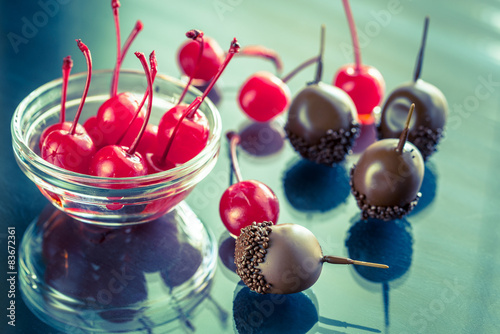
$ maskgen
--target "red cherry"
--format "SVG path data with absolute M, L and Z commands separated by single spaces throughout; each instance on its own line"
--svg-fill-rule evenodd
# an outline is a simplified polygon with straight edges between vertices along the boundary
M 199 67 L 197 67 L 200 44 L 196 40 L 186 41 L 180 48 L 178 52 L 178 64 L 184 74 L 190 76 L 194 73 L 194 78 L 207 82 L 211 80 L 217 74 L 218 70 L 224 61 L 224 52 L 217 42 L 217 41 L 212 38 L 205 36 L 203 43 L 203 55 Z
M 261 182 L 253 180 L 243 181 L 241 175 L 236 156 L 236 147 L 240 142 L 240 136 L 233 132 L 229 132 L 227 137 L 230 139 L 231 157 L 234 171 L 238 182 L 230 186 L 222 195 L 219 206 L 219 211 L 222 221 L 232 236 L 236 237 L 240 235 L 240 229 L 250 225 L 254 222 L 270 221 L 276 224 L 279 213 L 279 203 L 277 198 L 273 191 L 266 185 Z
M 239 104 L 242 110 L 252 119 L 259 122 L 265 122 L 269 121 L 284 111 L 288 106 L 290 102 L 290 91 L 287 85 L 280 79 L 271 73 L 262 71 L 254 74 L 247 79 L 240 89 L 238 97 Z
M 358 115 L 370 115 L 375 107 L 380 105 L 382 98 L 384 94 L 385 86 L 384 80 L 382 74 L 375 68 L 371 66 L 362 65 L 358 70 L 354 64 L 348 64 L 340 68 L 336 74 L 333 84 L 346 92 L 352 99 L 357 109 Z
M 139 106 L 139 103 L 131 93 L 123 92 L 105 101 L 100 107 L 97 113 L 97 131 L 103 134 L 103 145 L 111 145 L 116 144 L 126 131 L 129 125 L 134 117 Z M 139 115 L 140 119 L 144 117 L 144 111 Z
M 72 135 L 67 130 L 56 130 L 49 134 L 44 141 L 41 153 L 43 159 L 57 166 L 73 172 L 85 174 L 88 172 L 89 164 L 90 160 L 96 151 L 91 139 L 85 132 L 81 133 L 76 132 Z
M 104 136 L 102 132 L 97 126 L 97 116 L 92 116 L 87 119 L 83 125 L 84 128 L 94 143 L 96 150 L 98 150 L 104 146 Z
M 99 150 L 95 155 L 90 165 L 89 172 L 92 175 L 103 177 L 116 177 L 114 178 L 129 177 L 142 176 L 147 174 L 147 167 L 142 155 L 137 152 L 133 154 L 127 154 L 128 147 L 115 145 L 108 145 Z
M 70 122 L 65 122 L 65 113 L 66 105 L 67 91 L 68 81 L 71 70 L 73 66 L 73 62 L 70 56 L 68 56 L 63 59 L 62 72 L 62 81 L 61 104 L 60 119 L 59 123 L 54 124 L 45 129 L 42 133 L 39 140 L 39 148 L 41 149 L 44 141 L 46 137 L 50 132 L 58 130 L 64 130 L 68 131 L 71 127 L 72 123 Z M 77 124 L 77 132 L 81 132 L 81 125 Z
M 88 93 L 92 71 L 92 61 L 90 52 L 87 46 L 81 40 L 77 40 L 78 46 L 84 55 L 86 59 L 88 69 L 88 73 L 84 91 L 82 97 L 81 101 L 73 122 L 69 130 L 57 130 L 49 133 L 42 144 L 41 155 L 43 159 L 59 167 L 78 173 L 87 173 L 88 169 L 88 162 L 95 152 L 95 147 L 91 139 L 84 129 L 81 133 L 76 131 L 79 118 Z
M 184 163 L 193 158 L 200 153 L 207 144 L 209 133 L 209 127 L 207 119 L 203 113 L 198 112 L 198 108 L 202 103 L 234 55 L 238 52 L 240 47 L 235 37 L 232 42 L 228 53 L 224 62 L 220 67 L 217 73 L 201 97 L 198 97 L 187 107 L 183 105 L 178 105 L 166 112 L 163 116 L 158 126 L 158 144 L 166 142 L 165 146 L 157 152 L 156 157 L 152 157 L 151 161 L 156 162 L 156 167 L 161 168 Z
M 137 150 L 138 145 L 145 130 L 151 113 L 153 92 L 152 85 L 152 76 L 143 53 L 137 52 L 135 54 L 140 60 L 145 72 L 148 81 L 149 99 L 148 108 L 144 122 L 137 137 L 130 147 L 125 146 L 111 145 L 105 146 L 97 152 L 91 162 L 89 171 L 91 175 L 106 177 L 134 177 L 147 175 L 147 164 L 143 157 Z M 152 64 L 156 64 L 153 51 L 150 59 Z
M 172 136 L 177 124 L 181 122 L 175 134 L 175 140 L 171 146 L 168 154 L 169 160 L 177 163 L 182 164 L 190 160 L 200 153 L 206 145 L 209 135 L 209 127 L 208 120 L 204 114 L 198 110 L 188 115 L 182 120 L 188 106 L 183 104 L 174 107 L 164 114 L 159 123 L 158 128 L 158 143 L 167 143 Z M 165 145 L 158 145 L 157 155 L 161 157 L 165 149 Z
M 354 48 L 355 64 L 343 65 L 336 74 L 333 80 L 333 84 L 346 92 L 352 99 L 356 107 L 360 120 L 363 124 L 372 123 L 373 121 L 372 113 L 374 108 L 380 105 L 385 91 L 385 83 L 382 74 L 375 68 L 370 66 L 362 65 L 361 61 L 360 48 L 353 16 L 348 0 L 343 0 L 344 7 L 350 30 Z

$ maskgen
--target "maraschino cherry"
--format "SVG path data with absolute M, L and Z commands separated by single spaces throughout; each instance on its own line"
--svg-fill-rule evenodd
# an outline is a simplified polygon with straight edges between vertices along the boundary
M 251 75 L 242 85 L 238 94 L 238 99 L 239 105 L 243 112 L 254 121 L 261 122 L 268 122 L 286 110 L 290 104 L 291 94 L 287 82 L 301 70 L 310 65 L 318 62 L 318 57 L 314 57 L 301 64 L 289 74 L 282 78 L 267 71 L 260 71 Z M 281 72 L 281 63 L 274 61 L 278 74 Z M 261 53 L 265 57 L 271 53 L 271 50 L 266 53 Z M 256 55 L 260 53 L 254 52 Z
M 87 46 L 81 40 L 77 40 L 78 46 L 84 55 L 86 59 L 88 71 L 87 78 L 81 101 L 73 122 L 69 130 L 56 130 L 49 133 L 42 144 L 41 155 L 43 159 L 57 166 L 73 172 L 86 174 L 88 172 L 89 162 L 96 150 L 93 142 L 84 129 L 80 128 L 81 132 L 77 131 L 77 126 L 88 92 L 90 84 L 92 72 L 92 61 L 91 54 Z
M 123 60 L 130 45 L 137 35 L 143 28 L 141 21 L 137 22 L 125 45 L 121 52 L 121 43 L 119 17 L 118 11 L 120 4 L 118 0 L 112 0 L 113 16 L 114 16 L 117 46 L 117 58 L 110 89 L 110 99 L 104 102 L 99 109 L 95 120 L 90 119 L 86 125 L 90 126 L 94 123 L 97 129 L 89 132 L 96 133 L 96 137 L 102 138 L 102 143 L 101 147 L 105 145 L 112 145 L 116 144 L 128 127 L 138 108 L 139 104 L 134 95 L 128 92 L 117 93 L 119 76 L 121 65 Z M 144 115 L 143 114 L 135 121 L 143 122 Z M 134 139 L 137 134 L 133 135 Z
M 213 78 L 224 61 L 224 52 L 215 39 L 205 36 L 203 40 L 203 45 L 202 58 L 200 62 L 200 66 L 198 66 L 198 54 L 199 56 L 201 46 L 199 42 L 195 40 L 187 41 L 181 46 L 178 52 L 178 64 L 183 73 L 197 80 L 208 82 Z
M 215 76 L 201 97 L 197 97 L 188 107 L 175 107 L 166 112 L 161 119 L 158 126 L 158 143 L 166 143 L 166 146 L 162 146 L 156 153 L 149 156 L 148 159 L 149 166 L 152 167 L 151 172 L 157 172 L 169 169 L 179 164 L 183 164 L 198 155 L 206 146 L 209 135 L 209 127 L 207 118 L 203 113 L 198 111 L 198 107 L 201 105 L 232 58 L 238 52 L 240 47 L 235 37 L 231 43 L 229 51 L 224 62 Z
M 378 106 L 381 102 L 384 94 L 385 84 L 382 74 L 375 68 L 371 66 L 362 65 L 359 43 L 352 13 L 348 0 L 342 0 L 349 25 L 354 48 L 355 64 L 348 64 L 341 67 L 334 77 L 333 84 L 347 92 L 355 104 L 360 121 L 364 124 L 373 123 L 373 118 L 372 113 L 374 108 Z
M 137 150 L 138 144 L 144 132 L 152 110 L 152 100 L 153 94 L 151 73 L 144 54 L 140 52 L 134 53 L 140 60 L 145 72 L 147 78 L 149 94 L 148 107 L 143 125 L 135 141 L 130 147 L 115 145 L 109 145 L 104 147 L 97 152 L 91 162 L 89 171 L 91 175 L 103 177 L 134 177 L 148 175 L 147 165 L 143 157 Z
M 57 123 L 50 126 L 43 131 L 40 137 L 39 142 L 39 147 L 41 151 L 42 145 L 45 139 L 50 132 L 57 130 L 64 130 L 68 131 L 71 127 L 73 123 L 71 122 L 65 122 L 66 108 L 67 89 L 69 76 L 74 63 L 69 55 L 63 59 L 62 72 L 62 83 L 61 102 L 60 121 Z M 83 129 L 81 124 L 77 124 L 76 132 L 82 132 Z
M 219 208 L 220 216 L 223 223 L 234 238 L 240 235 L 240 230 L 245 227 L 250 225 L 254 222 L 271 221 L 276 223 L 279 215 L 279 201 L 275 194 L 268 186 L 261 182 L 254 180 L 247 180 L 243 181 L 236 155 L 236 148 L 240 141 L 239 135 L 233 132 L 228 132 L 227 136 L 230 141 L 230 146 L 232 166 L 237 180 L 237 182 L 229 187 L 223 194 L 220 201 Z

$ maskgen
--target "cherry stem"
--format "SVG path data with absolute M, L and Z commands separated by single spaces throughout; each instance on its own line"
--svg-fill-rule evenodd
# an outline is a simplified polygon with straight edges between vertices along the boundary
M 232 170 L 234 171 L 235 176 L 238 183 L 242 181 L 242 176 L 237 157 L 237 151 L 236 153 L 237 148 L 241 141 L 241 140 L 240 136 L 234 131 L 230 131 L 225 134 L 227 138 L 230 142 L 230 158 L 232 166 Z
M 160 160 L 160 163 L 164 163 L 167 157 L 173 142 L 173 140 L 180 126 L 180 125 L 187 115 L 196 110 L 202 102 L 202 98 L 200 97 L 196 97 L 194 101 L 185 109 L 183 114 L 180 118 L 175 127 L 167 143 L 165 150 L 164 150 Z
M 217 73 L 212 80 L 209 85 L 205 90 L 201 97 L 196 97 L 194 101 L 185 109 L 183 114 L 178 121 L 171 135 L 164 151 L 160 159 L 160 163 L 164 163 L 167 157 L 172 144 L 178 130 L 181 124 L 185 118 L 195 113 L 209 93 L 235 54 L 239 52 L 240 46 L 235 37 L 231 43 L 230 48 L 226 56 L 224 63 L 220 67 Z
M 132 43 L 135 39 L 140 31 L 142 31 L 143 27 L 143 24 L 139 19 L 134 27 L 134 28 L 129 35 L 125 43 L 123 48 L 120 52 L 119 60 L 117 59 L 116 67 L 113 73 L 112 82 L 112 88 L 114 91 L 115 96 L 117 92 L 118 83 L 119 79 L 119 74 L 121 66 L 130 47 Z
M 90 51 L 86 45 L 78 38 L 77 43 L 79 48 L 85 56 L 87 64 L 87 78 L 82 98 L 73 122 L 69 132 L 70 135 L 74 135 L 76 130 L 76 126 L 80 117 L 89 89 L 92 73 L 92 59 Z
M 249 45 L 251 46 L 246 46 L 239 51 L 239 57 L 244 56 L 264 58 L 268 60 L 272 61 L 275 67 L 277 75 L 280 76 L 283 70 L 283 65 L 280 57 L 278 53 L 271 49 L 258 45 Z
M 64 123 L 65 121 L 66 105 L 67 93 L 68 81 L 71 70 L 73 66 L 73 62 L 71 58 L 71 56 L 68 56 L 63 59 L 62 72 L 62 83 L 61 104 L 60 119 L 60 123 Z
M 293 70 L 281 79 L 284 83 L 286 83 L 296 75 L 303 70 L 309 66 L 318 63 L 319 59 L 319 56 L 315 56 L 307 60 L 300 64 Z
M 202 31 L 198 30 L 191 30 L 186 33 L 187 37 L 198 42 L 200 46 L 198 55 L 195 67 L 191 74 L 189 78 L 189 80 L 183 90 L 176 105 L 179 105 L 183 100 L 192 82 L 197 71 L 198 71 L 203 54 L 204 48 L 204 41 L 203 37 L 204 33 Z
M 314 84 L 318 84 L 321 80 L 323 71 L 323 57 L 324 53 L 325 37 L 325 26 L 323 25 L 321 26 L 320 43 L 320 51 L 318 57 L 317 65 L 316 74 L 315 80 L 313 82 Z
M 143 30 L 143 23 L 139 20 L 137 20 L 135 25 L 133 29 L 129 35 L 121 51 L 120 66 L 120 68 L 123 62 L 128 51 L 132 43 L 136 38 L 139 33 Z
M 408 115 L 406 120 L 405 127 L 400 136 L 398 144 L 395 151 L 402 155 L 403 149 L 403 148 L 407 140 L 409 132 L 409 127 L 411 118 L 415 107 L 415 103 L 412 103 L 410 107 Z
M 121 5 L 119 0 L 112 0 L 111 5 L 113 10 L 113 14 L 115 27 L 116 37 L 117 55 L 115 67 L 112 80 L 110 96 L 112 97 L 116 96 L 117 92 L 118 80 L 118 75 L 120 67 L 121 55 L 121 36 L 120 32 L 119 13 L 119 8 Z
M 416 64 L 414 72 L 414 77 L 413 81 L 415 82 L 420 78 L 423 61 L 424 54 L 427 36 L 429 21 L 429 17 L 427 16 L 424 23 L 424 28 L 419 53 Z
M 151 73 L 145 55 L 141 52 L 135 52 L 136 57 L 139 59 L 144 69 L 147 79 L 149 95 L 148 106 L 144 122 L 141 128 L 139 133 L 130 147 L 127 152 L 128 154 L 133 155 L 135 152 L 145 130 L 149 120 L 152 108 L 153 89 L 153 85 Z M 151 54 L 154 55 L 154 53 Z
M 231 43 L 230 48 L 227 54 L 224 62 L 220 67 L 217 73 L 210 83 L 208 87 L 205 90 L 202 96 L 202 103 L 205 98 L 206 98 L 217 81 L 233 57 L 233 56 L 239 52 L 240 46 L 235 37 Z
M 375 263 L 362 261 L 358 261 L 343 257 L 331 256 L 324 256 L 321 260 L 322 262 L 326 262 L 332 264 L 337 264 L 354 265 L 358 265 L 371 267 L 382 268 L 386 269 L 390 267 L 388 265 Z
M 133 117 L 129 123 L 126 129 L 118 140 L 116 144 L 117 145 L 119 145 L 124 138 L 127 133 L 130 129 L 133 123 L 139 115 L 149 95 L 149 89 L 146 89 L 146 91 Z M 150 72 L 152 79 L 152 83 L 154 83 L 156 77 L 157 71 L 157 63 L 155 54 L 154 50 L 150 55 Z
M 356 72 L 361 70 L 361 58 L 359 42 L 356 28 L 351 8 L 348 0 L 343 0 L 343 4 L 347 19 L 351 35 L 353 45 L 354 49 L 355 67 Z

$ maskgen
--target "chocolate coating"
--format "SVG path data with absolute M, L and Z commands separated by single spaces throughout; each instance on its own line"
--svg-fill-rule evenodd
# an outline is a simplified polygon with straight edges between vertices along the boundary
M 255 223 L 244 228 L 236 242 L 235 259 L 238 274 L 249 288 L 259 293 L 289 294 L 302 291 L 310 287 L 317 281 L 322 269 L 322 253 L 321 248 L 315 236 L 307 229 L 297 224 L 287 224 L 273 225 L 269 222 Z
M 401 153 L 396 150 L 400 139 L 383 139 L 369 146 L 351 171 L 351 187 L 365 218 L 369 217 L 387 220 L 403 216 L 413 209 L 420 196 L 419 191 L 424 177 L 424 161 L 419 151 L 413 144 L 406 142 Z
M 380 138 L 397 138 L 404 128 L 407 112 L 411 103 L 415 103 L 415 108 L 414 115 L 410 124 L 410 130 L 408 140 L 414 144 L 421 152 L 425 159 L 433 153 L 441 137 L 442 137 L 448 111 L 448 105 L 445 96 L 436 86 L 419 79 L 415 82 L 406 83 L 396 88 L 387 99 L 383 107 L 379 126 L 378 130 Z
M 305 158 L 320 163 L 330 165 L 342 161 L 352 146 L 357 135 L 359 125 L 357 119 L 356 109 L 352 100 L 342 89 L 321 83 L 311 84 L 302 89 L 293 100 L 291 104 L 285 129 L 292 145 Z

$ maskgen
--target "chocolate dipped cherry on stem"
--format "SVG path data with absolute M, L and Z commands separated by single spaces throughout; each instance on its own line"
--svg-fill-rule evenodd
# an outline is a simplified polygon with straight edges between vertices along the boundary
M 303 157 L 314 162 L 329 165 L 341 162 L 349 152 L 358 134 L 359 126 L 356 113 L 356 108 L 351 98 L 341 89 L 321 82 L 322 70 L 322 57 L 324 49 L 324 26 L 322 26 L 320 56 L 317 65 L 316 78 L 298 93 L 293 100 L 289 110 L 288 117 L 285 129 L 290 142 L 296 151 Z
M 404 129 L 399 139 L 384 139 L 376 142 L 367 148 L 351 171 L 351 187 L 354 195 L 365 219 L 369 217 L 386 220 L 400 218 L 409 213 L 416 205 L 421 195 L 419 191 L 424 177 L 424 161 L 420 152 L 413 144 L 407 141 L 410 122 L 415 105 L 411 104 Z
M 274 225 L 270 222 L 255 223 L 242 229 L 240 235 L 236 241 L 235 256 L 235 263 L 237 267 L 237 273 L 249 288 L 259 293 L 287 294 L 296 293 L 307 289 L 315 283 L 320 275 L 323 263 L 340 264 L 349 264 L 369 266 L 381 268 L 389 268 L 386 265 L 352 260 L 347 258 L 323 255 L 320 244 L 312 232 L 303 226 L 295 224 L 282 224 Z
M 234 132 L 228 132 L 227 137 L 230 141 L 230 145 L 232 168 L 236 177 L 237 182 L 229 187 L 222 195 L 219 206 L 219 212 L 222 221 L 232 236 L 236 238 L 240 234 L 240 230 L 244 227 L 248 226 L 254 222 L 269 221 L 276 222 L 279 214 L 279 203 L 278 199 L 272 190 L 266 185 L 261 182 L 254 180 L 247 180 L 243 181 L 236 154 L 236 149 L 240 141 L 239 135 Z
M 63 59 L 62 72 L 62 80 L 61 103 L 60 118 L 59 122 L 48 127 L 43 131 L 40 137 L 39 142 L 39 147 L 41 150 L 43 142 L 49 133 L 55 130 L 64 130 L 68 131 L 71 127 L 73 123 L 65 121 L 66 111 L 66 105 L 67 91 L 68 81 L 71 70 L 73 66 L 73 62 L 70 56 L 68 56 Z M 82 125 L 78 124 L 77 125 L 76 131 L 80 133 L 83 130 Z
M 147 79 L 149 94 L 148 107 L 143 125 L 138 135 L 133 143 L 130 147 L 115 145 L 109 145 L 104 147 L 97 152 L 92 160 L 89 171 L 91 175 L 103 177 L 134 177 L 147 175 L 148 171 L 146 162 L 142 155 L 137 150 L 138 144 L 146 128 L 152 109 L 152 102 L 153 94 L 151 73 L 144 54 L 140 52 L 134 53 L 140 60 L 145 72 Z
M 348 93 L 355 105 L 360 121 L 364 124 L 373 123 L 373 118 L 372 113 L 375 107 L 379 106 L 383 97 L 385 89 L 385 83 L 382 74 L 376 68 L 362 64 L 361 59 L 360 48 L 355 25 L 350 5 L 348 0 L 343 0 L 343 4 L 348 22 L 351 34 L 354 52 L 355 63 L 342 66 L 335 75 L 333 80 L 333 84 Z
M 204 113 L 198 111 L 199 106 L 201 105 L 232 58 L 238 52 L 240 47 L 235 37 L 231 43 L 229 51 L 224 62 L 210 84 L 204 92 L 202 96 L 196 98 L 189 106 L 180 108 L 173 108 L 167 111 L 162 117 L 158 126 L 158 143 L 166 143 L 165 146 L 160 145 L 156 153 L 147 155 L 148 163 L 151 168 L 151 173 L 163 171 L 187 162 L 196 156 L 206 147 L 209 135 L 209 128 L 208 121 Z
M 399 86 L 388 97 L 383 107 L 378 132 L 380 138 L 396 138 L 404 127 L 404 120 L 405 113 L 411 103 L 415 103 L 415 115 L 410 125 L 408 140 L 414 144 L 420 151 L 425 160 L 436 151 L 436 147 L 442 136 L 447 117 L 448 105 L 445 97 L 441 91 L 435 86 L 420 79 L 429 21 L 429 17 L 426 17 L 421 45 L 415 68 L 413 81 Z
M 77 40 L 77 45 L 84 55 L 87 63 L 87 78 L 82 98 L 73 122 L 68 130 L 63 129 L 50 132 L 43 141 L 41 149 L 41 157 L 45 160 L 57 166 L 73 172 L 87 174 L 90 161 L 96 150 L 93 142 L 83 127 L 77 127 L 78 123 L 89 89 L 92 73 L 92 61 L 91 54 L 87 46 L 81 40 Z
M 143 27 L 142 22 L 138 20 L 122 51 L 121 46 L 119 15 L 120 2 L 117 0 L 111 0 L 114 18 L 117 46 L 117 57 L 110 88 L 110 98 L 103 103 L 99 108 L 95 119 L 91 118 L 86 122 L 85 126 L 92 134 L 100 139 L 99 147 L 106 145 L 115 145 L 125 132 L 138 109 L 139 103 L 134 95 L 128 92 L 117 93 L 120 69 L 126 53 L 132 42 Z M 144 120 L 144 111 L 135 121 L 142 124 L 134 129 L 140 129 Z M 137 138 L 137 133 L 129 135 L 134 138 Z

